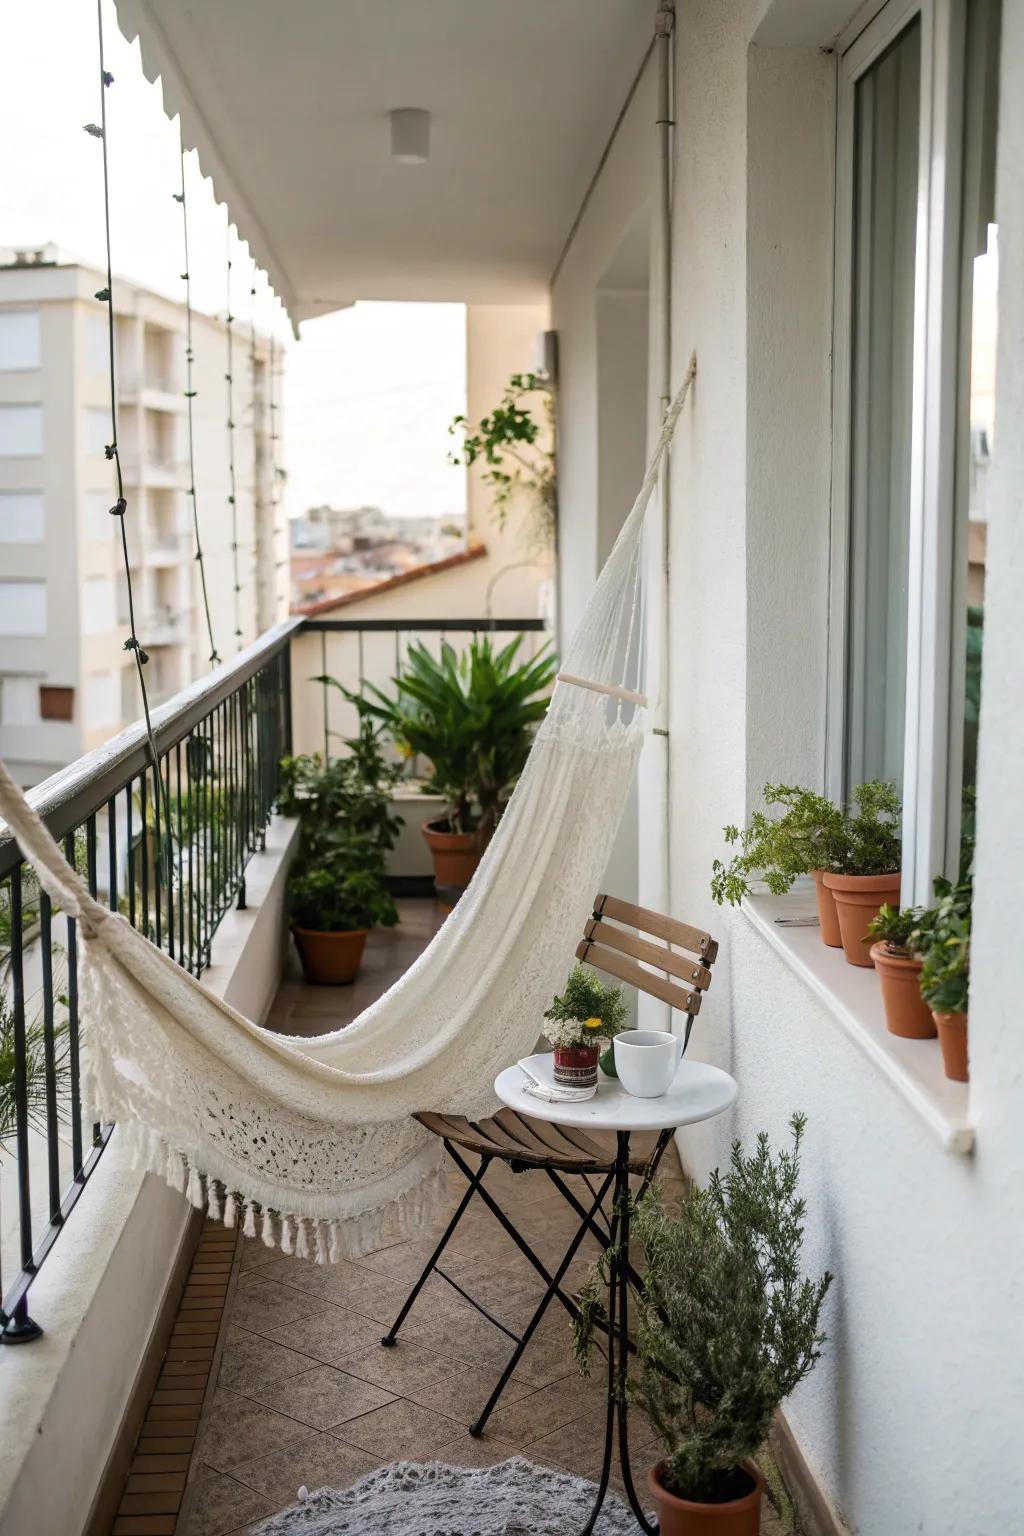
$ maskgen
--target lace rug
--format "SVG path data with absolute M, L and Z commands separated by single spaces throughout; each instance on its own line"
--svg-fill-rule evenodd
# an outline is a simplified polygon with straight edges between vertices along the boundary
M 400 1462 L 374 1470 L 345 1491 L 323 1489 L 252 1529 L 254 1536 L 404 1536 L 569 1536 L 585 1527 L 596 1493 L 596 1486 L 587 1480 L 515 1457 L 487 1468 L 456 1468 L 437 1461 L 422 1463 Z M 634 1536 L 638 1525 L 625 1502 L 609 1494 L 596 1526 L 594 1536 Z

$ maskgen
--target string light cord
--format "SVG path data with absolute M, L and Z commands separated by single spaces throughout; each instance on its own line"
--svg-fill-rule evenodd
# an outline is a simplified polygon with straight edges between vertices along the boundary
M 238 527 L 234 437 L 233 352 L 233 316 L 231 302 L 231 275 L 232 269 L 229 219 L 227 233 L 227 303 L 226 326 L 227 348 L 227 370 L 226 374 L 228 411 L 227 421 L 229 472 L 229 491 L 228 500 L 231 510 L 231 539 L 235 628 L 234 633 L 240 651 L 242 636 L 240 608 L 240 586 L 238 552 Z
M 198 514 L 194 450 L 193 402 L 197 392 L 193 386 L 193 371 L 194 355 L 187 202 L 186 193 L 185 152 L 182 144 L 180 153 L 181 163 L 181 191 L 172 195 L 181 206 L 183 231 L 185 300 L 186 326 L 186 384 L 188 457 L 189 471 L 189 496 L 191 500 L 196 562 L 199 568 L 203 604 L 209 644 L 209 663 L 215 667 L 221 660 L 215 644 Z
M 119 519 L 123 562 L 127 594 L 129 637 L 124 643 L 124 649 L 130 651 L 135 659 L 148 746 L 153 769 L 159 847 L 163 858 L 170 859 L 169 851 L 164 848 L 163 826 L 166 807 L 157 751 L 153 733 L 144 669 L 150 658 L 139 641 L 136 627 L 134 601 L 125 519 L 127 508 L 117 436 L 117 411 L 111 232 L 106 94 L 115 79 L 105 66 L 102 0 L 97 0 L 97 14 L 101 91 L 100 95 L 101 115 L 100 125 L 87 124 L 84 131 L 100 140 L 102 154 L 106 263 L 106 286 L 94 295 L 107 306 L 110 415 L 112 441 L 105 446 L 105 456 L 115 467 L 117 497 L 115 505 L 109 509 L 111 515 Z

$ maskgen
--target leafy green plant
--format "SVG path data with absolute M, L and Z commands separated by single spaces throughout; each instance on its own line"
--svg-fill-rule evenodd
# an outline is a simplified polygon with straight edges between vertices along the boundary
M 525 764 L 532 742 L 534 728 L 548 710 L 547 692 L 554 679 L 558 661 L 545 650 L 529 661 L 518 662 L 521 635 L 497 650 L 486 635 L 475 638 L 460 655 L 445 641 L 437 658 L 420 642 L 409 646 L 406 671 L 391 681 L 396 693 L 391 697 L 367 682 L 362 696 L 343 690 L 360 711 L 361 717 L 387 729 L 400 749 L 427 758 L 432 767 L 423 792 L 443 795 L 447 802 L 450 831 L 477 831 L 482 843 L 488 839 Z
M 727 844 L 739 844 L 740 851 L 727 863 L 716 859 L 712 867 L 711 893 L 716 902 L 738 904 L 749 890 L 749 878 L 759 874 L 773 895 L 785 894 L 798 876 L 819 870 L 855 875 L 887 874 L 899 868 L 901 853 L 899 829 L 900 803 L 893 784 L 874 779 L 854 788 L 851 806 L 844 808 L 809 790 L 789 785 L 766 785 L 762 795 L 768 807 L 783 807 L 780 817 L 756 811 L 747 829 L 728 826 L 723 830 Z
M 919 987 L 924 1000 L 935 1013 L 966 1013 L 968 1008 L 972 898 L 972 881 L 969 874 L 956 884 L 940 878 L 934 882 L 936 906 L 921 914 L 921 921 L 909 940 L 924 959 Z
M 45 1136 L 47 1129 L 47 1076 L 45 1027 L 41 1016 L 25 1022 L 26 1100 L 29 1126 Z M 0 1156 L 16 1130 L 15 1051 L 14 1009 L 9 1004 L 6 988 L 0 986 Z M 53 1032 L 54 1080 L 60 1124 L 68 1122 L 64 1105 L 70 1084 L 70 1037 L 67 1019 L 55 1021 Z
M 391 792 L 401 770 L 386 759 L 371 721 L 362 722 L 359 736 L 346 743 L 348 754 L 325 761 L 319 754 L 283 758 L 279 768 L 278 808 L 282 814 L 300 817 L 301 829 L 298 862 L 303 865 L 328 862 L 337 854 L 345 855 L 353 838 L 367 840 L 367 851 L 376 850 L 382 859 L 393 847 L 403 823 L 394 810 Z
M 450 435 L 463 434 L 462 448 L 449 454 L 449 461 L 456 466 L 483 464 L 483 479 L 494 492 L 493 511 L 500 527 L 504 525 L 513 501 L 523 499 L 528 504 L 529 542 L 539 551 L 548 551 L 553 544 L 557 515 L 557 480 L 554 444 L 554 398 L 551 383 L 543 374 L 530 373 L 512 375 L 498 405 L 473 428 L 463 414 L 455 417 L 449 427 Z
M 340 932 L 397 924 L 398 914 L 393 899 L 374 870 L 352 865 L 347 867 L 334 865 L 312 867 L 292 876 L 288 883 L 288 897 L 291 919 L 297 927 L 319 932 Z
M 544 1016 L 548 1023 L 545 1034 L 553 1046 L 566 1047 L 595 1043 L 602 1038 L 611 1039 L 626 1026 L 628 1011 L 622 999 L 622 987 L 605 986 L 590 968 L 577 964 L 570 973 L 563 993 L 556 996 Z
M 875 918 L 868 924 L 868 932 L 865 942 L 869 944 L 880 941 L 884 942 L 887 952 L 895 956 L 907 956 L 911 954 L 910 944 L 912 936 L 921 932 L 924 913 L 921 908 L 908 908 L 896 909 L 887 904 L 883 904 Z
M 817 1363 L 825 1340 L 819 1319 L 833 1276 L 806 1277 L 800 1270 L 806 1206 L 798 1194 L 804 1116 L 794 1115 L 792 1149 L 773 1154 L 766 1134 L 758 1135 L 755 1152 L 745 1155 L 739 1142 L 733 1144 L 728 1172 L 713 1172 L 706 1188 L 696 1187 L 675 1212 L 666 1208 L 659 1191 L 648 1192 L 638 1207 L 634 1230 L 647 1263 L 644 1292 L 637 1298 L 637 1377 L 628 1390 L 646 1412 L 663 1445 L 666 1489 L 680 1497 L 712 1503 L 737 1495 L 738 1466 L 764 1442 L 775 1410 Z M 577 1354 L 587 1368 L 596 1325 L 601 1316 L 600 1275 L 593 1275 L 582 1326 L 575 1329 Z

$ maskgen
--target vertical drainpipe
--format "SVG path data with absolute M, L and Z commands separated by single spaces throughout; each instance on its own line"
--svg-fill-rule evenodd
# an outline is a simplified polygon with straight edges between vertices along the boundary
M 659 268 L 657 374 L 660 414 L 663 419 L 671 400 L 672 239 L 672 151 L 673 41 L 675 17 L 673 0 L 660 0 L 655 21 L 657 65 L 657 129 L 659 150 L 657 208 L 657 233 Z M 659 496 L 662 531 L 659 693 L 657 719 L 652 731 L 661 741 L 663 756 L 661 823 L 661 886 L 665 911 L 672 912 L 670 840 L 671 818 L 671 756 L 669 732 L 670 706 L 670 571 L 671 567 L 670 492 L 670 450 L 665 454 L 660 475 Z M 668 1010 L 666 1026 L 672 1015 Z

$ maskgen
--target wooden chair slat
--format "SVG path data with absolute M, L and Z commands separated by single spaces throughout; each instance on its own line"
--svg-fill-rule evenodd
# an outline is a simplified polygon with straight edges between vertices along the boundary
M 593 909 L 594 916 L 611 918 L 630 927 L 638 929 L 700 956 L 706 964 L 712 964 L 717 957 L 718 946 L 708 933 L 652 910 L 601 893 L 595 899 Z
M 479 1123 L 479 1129 L 504 1151 L 502 1155 L 533 1162 L 541 1162 L 548 1154 L 546 1148 L 534 1138 L 515 1134 L 505 1129 L 493 1120 L 484 1120 Z
M 432 1112 L 419 1112 L 413 1117 L 428 1130 L 443 1139 L 453 1141 L 458 1145 L 479 1155 L 494 1156 L 506 1156 L 508 1151 L 505 1147 L 490 1140 L 487 1136 L 476 1129 L 465 1117 L 443 1115 Z
M 665 1002 L 682 1012 L 695 1015 L 699 1011 L 702 995 L 698 990 L 686 991 L 674 983 L 643 969 L 640 965 L 606 946 L 589 941 L 582 941 L 576 951 L 577 958 Z
M 561 1162 L 569 1160 L 596 1167 L 610 1166 L 612 1160 L 609 1154 L 581 1133 L 574 1133 L 568 1128 L 541 1121 L 530 1121 L 516 1111 L 504 1109 L 495 1117 L 500 1123 L 507 1124 L 513 1120 L 540 1142 Z
M 638 960 L 651 964 L 698 989 L 705 990 L 711 983 L 712 975 L 709 969 L 686 954 L 648 942 L 630 931 L 619 928 L 600 918 L 591 918 L 586 925 L 584 938 L 619 950 Z

